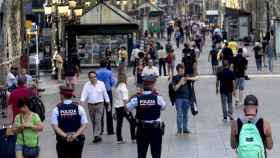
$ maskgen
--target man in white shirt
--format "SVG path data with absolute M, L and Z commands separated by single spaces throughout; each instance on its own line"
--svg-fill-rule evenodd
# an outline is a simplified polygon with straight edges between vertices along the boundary
M 101 135 L 101 120 L 104 109 L 104 100 L 109 105 L 110 105 L 110 100 L 106 90 L 105 85 L 102 81 L 97 80 L 95 71 L 90 71 L 88 74 L 89 80 L 84 86 L 81 94 L 81 98 L 80 101 L 84 103 L 88 102 L 88 108 L 90 117 L 92 122 L 93 130 L 93 134 L 94 138 L 93 143 L 97 143 L 102 141 Z M 107 106 L 109 108 L 112 106 Z M 110 110 L 112 110 L 111 109 L 107 109 Z
M 17 85 L 17 73 L 18 69 L 15 67 L 11 67 L 10 71 L 7 75 L 6 81 L 6 85 L 8 88 L 9 92 L 14 91 L 12 90 L 16 89 Z
M 135 75 L 136 68 L 138 59 L 139 59 L 139 55 L 138 54 L 143 51 L 140 49 L 140 45 L 138 44 L 135 49 L 134 48 L 131 54 L 131 61 L 133 64 L 133 75 Z
M 148 62 L 148 66 L 145 66 L 142 72 L 142 76 L 153 76 L 158 77 L 159 75 L 159 71 L 157 67 L 153 65 L 153 61 L 151 58 Z

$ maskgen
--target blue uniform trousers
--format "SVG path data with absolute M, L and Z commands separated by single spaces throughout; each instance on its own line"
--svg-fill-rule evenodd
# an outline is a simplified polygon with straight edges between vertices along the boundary
M 151 150 L 152 158 L 160 158 L 161 156 L 162 135 L 161 131 L 160 126 L 154 126 L 154 124 L 150 124 L 146 123 L 145 124 L 141 124 L 137 126 L 137 142 L 138 158 L 146 158 L 147 152 L 149 146 L 150 144 Z

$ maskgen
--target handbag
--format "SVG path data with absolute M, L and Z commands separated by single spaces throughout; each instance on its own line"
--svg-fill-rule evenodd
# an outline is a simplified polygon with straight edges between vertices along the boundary
M 198 113 L 199 112 L 198 109 L 196 97 L 193 85 L 192 83 L 190 86 L 191 93 L 190 96 L 190 100 L 191 104 L 190 102 L 191 110 L 191 112 L 193 116 L 196 116 Z
M 38 143 L 39 144 L 38 136 L 37 139 L 37 143 L 36 147 L 30 147 L 26 146 L 24 137 L 24 133 L 23 131 L 21 132 L 23 139 L 23 146 L 22 153 L 24 158 L 37 158 L 39 156 L 40 150 Z M 21 125 L 22 123 L 22 117 L 21 115 L 20 119 Z

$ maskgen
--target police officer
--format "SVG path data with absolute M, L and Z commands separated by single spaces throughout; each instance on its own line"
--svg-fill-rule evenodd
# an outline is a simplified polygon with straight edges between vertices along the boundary
M 53 111 L 51 120 L 52 126 L 56 134 L 57 142 L 56 147 L 58 158 L 82 158 L 82 152 L 84 144 L 85 137 L 83 134 L 88 122 L 87 118 L 86 113 L 83 107 L 78 105 L 77 103 L 72 102 L 73 93 L 73 89 L 68 87 L 61 86 L 60 91 L 61 103 L 58 104 Z
M 151 146 L 151 153 L 153 158 L 161 158 L 161 150 L 162 138 L 164 130 L 164 125 L 161 121 L 160 117 L 161 113 L 161 110 L 165 110 L 166 104 L 162 97 L 157 94 L 154 90 L 154 85 L 156 81 L 156 76 L 143 76 L 143 92 L 131 98 L 127 105 L 129 111 L 136 109 L 137 134 L 137 142 L 138 158 L 146 158 L 146 156 L 149 145 Z

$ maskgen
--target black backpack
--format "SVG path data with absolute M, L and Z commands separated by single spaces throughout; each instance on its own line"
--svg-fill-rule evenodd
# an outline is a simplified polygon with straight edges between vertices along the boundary
M 30 110 L 35 113 L 38 114 L 42 122 L 45 120 L 45 108 L 44 104 L 40 98 L 36 96 L 32 96 L 30 99 Z
M 176 100 L 175 96 L 176 98 L 176 93 L 173 86 L 172 82 L 170 83 L 169 84 L 168 88 L 169 90 L 168 89 L 170 101 L 173 107 L 175 104 L 175 98 Z

